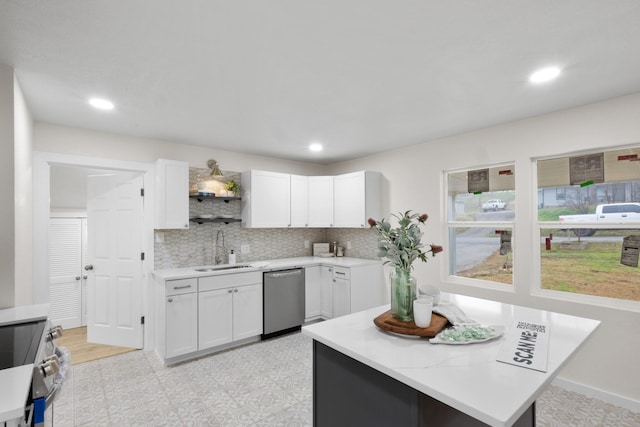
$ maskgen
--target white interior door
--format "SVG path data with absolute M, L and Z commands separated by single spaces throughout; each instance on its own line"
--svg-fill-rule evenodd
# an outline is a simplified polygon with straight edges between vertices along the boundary
M 81 250 L 82 228 L 82 220 L 78 218 L 51 218 L 49 226 L 49 287 L 50 317 L 53 324 L 60 325 L 65 329 L 80 327 L 83 323 L 81 318 L 82 312 L 82 255 Z
M 143 348 L 143 330 L 141 322 L 142 306 L 142 243 L 143 203 L 141 193 L 143 186 L 142 176 L 134 176 L 130 174 L 89 175 L 87 183 L 88 262 L 85 267 L 88 277 L 88 324 L 88 342 L 138 348 Z

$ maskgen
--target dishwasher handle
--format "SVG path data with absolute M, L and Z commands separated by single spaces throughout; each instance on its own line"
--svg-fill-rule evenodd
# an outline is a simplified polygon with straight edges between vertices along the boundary
M 303 271 L 302 269 L 294 269 L 290 270 L 276 271 L 274 272 L 266 273 L 266 277 L 273 278 L 280 278 L 294 276 L 298 276 L 302 275 Z

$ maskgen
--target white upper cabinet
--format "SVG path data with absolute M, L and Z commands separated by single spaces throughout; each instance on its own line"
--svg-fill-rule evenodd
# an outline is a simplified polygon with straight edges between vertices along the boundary
M 291 227 L 307 227 L 309 222 L 309 191 L 308 176 L 292 175 L 290 177 L 291 193 L 290 218 Z
M 243 202 L 242 213 L 243 225 L 247 227 L 262 228 L 277 228 L 290 226 L 290 174 L 263 171 L 251 170 L 242 173 Z
M 292 227 L 302 228 L 307 227 L 326 228 L 331 227 L 354 228 L 368 227 L 367 218 L 381 219 L 382 211 L 382 175 L 378 172 L 363 171 L 335 176 L 304 176 L 262 171 L 250 170 L 242 173 L 243 197 L 242 219 L 244 227 L 265 228 Z
M 309 212 L 308 221 L 309 227 L 332 227 L 334 223 L 334 198 L 333 194 L 334 188 L 334 176 L 308 176 L 309 184 Z
M 155 219 L 155 229 L 187 229 L 189 226 L 189 166 L 187 162 L 161 159 L 158 159 L 155 164 L 156 202 Z
M 381 176 L 379 172 L 362 171 L 358 172 L 340 175 L 334 177 L 334 227 L 363 228 L 368 226 L 367 218 L 381 219 L 382 211 Z

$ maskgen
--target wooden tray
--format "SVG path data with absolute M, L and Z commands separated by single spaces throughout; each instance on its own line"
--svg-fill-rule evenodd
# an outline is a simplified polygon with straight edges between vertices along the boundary
M 374 324 L 383 330 L 399 334 L 421 337 L 433 337 L 436 335 L 447 325 L 448 321 L 446 318 L 435 313 L 432 313 L 431 322 L 429 327 L 423 328 L 417 327 L 413 321 L 405 322 L 392 317 L 391 312 L 387 311 L 374 319 Z

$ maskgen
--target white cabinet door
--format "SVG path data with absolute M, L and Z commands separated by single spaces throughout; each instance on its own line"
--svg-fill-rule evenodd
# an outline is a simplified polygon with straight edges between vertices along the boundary
M 333 318 L 349 314 L 351 313 L 351 288 L 349 279 L 335 277 L 333 280 Z
M 350 267 L 351 307 L 352 313 L 380 306 L 389 302 L 389 292 L 387 286 L 387 282 L 383 272 L 382 262 L 365 265 Z
M 262 284 L 253 285 L 238 287 L 233 289 L 233 339 L 234 341 L 263 334 L 262 291 Z
M 197 351 L 198 347 L 198 293 L 187 293 L 185 294 L 173 295 L 165 297 L 166 307 L 165 319 L 166 345 L 165 357 L 170 358 Z
M 185 229 L 189 227 L 189 201 L 188 197 L 189 193 L 189 167 L 187 162 L 159 159 L 155 163 L 156 203 L 155 229 Z
M 277 228 L 290 226 L 290 175 L 272 172 L 251 170 L 242 173 L 243 202 L 242 215 L 244 226 L 248 227 Z
M 232 304 L 233 296 L 232 289 L 222 289 L 203 292 L 198 293 L 198 339 L 199 343 L 198 348 L 202 350 L 231 342 L 233 338 L 232 319 Z
M 290 175 L 291 183 L 290 181 L 291 189 L 291 227 L 307 227 L 309 219 L 309 197 L 308 176 Z
M 322 293 L 321 270 L 320 266 L 305 267 L 305 319 L 309 319 L 320 316 L 322 312 Z
M 321 266 L 321 314 L 323 318 L 330 319 L 333 317 L 333 267 Z
M 332 227 L 334 222 L 333 216 L 334 212 L 334 196 L 333 198 L 334 185 L 333 176 L 312 176 L 307 178 L 309 179 L 309 221 L 308 223 L 310 227 Z
M 61 325 L 65 330 L 82 326 L 83 307 L 82 302 L 82 286 L 83 278 L 82 248 L 83 234 L 86 234 L 86 220 L 78 218 L 51 218 L 49 225 L 49 290 L 50 318 L 53 324 Z
M 358 172 L 340 175 L 334 177 L 334 223 L 335 227 L 363 228 L 368 226 L 367 219 L 372 218 L 379 220 L 382 213 L 381 192 L 381 175 L 377 172 L 362 171 Z

